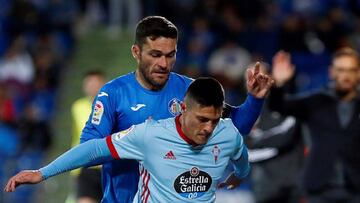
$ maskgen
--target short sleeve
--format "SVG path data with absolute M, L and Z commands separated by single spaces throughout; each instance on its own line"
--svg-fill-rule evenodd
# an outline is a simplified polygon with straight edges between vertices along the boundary
M 146 150 L 146 146 L 144 146 L 144 140 L 146 132 L 146 128 L 147 124 L 143 123 L 144 124 L 134 125 L 127 129 L 111 135 L 106 138 L 106 142 L 114 159 L 132 159 L 140 161 L 144 159 L 144 155 Z
M 92 106 L 92 110 L 88 120 L 82 132 L 81 137 L 81 143 L 91 139 L 103 138 L 110 134 L 113 128 L 115 120 L 116 110 L 114 106 L 112 101 L 116 99 L 116 93 L 108 86 L 104 86 L 99 92 L 93 102 Z M 120 102 L 122 101 L 117 101 Z

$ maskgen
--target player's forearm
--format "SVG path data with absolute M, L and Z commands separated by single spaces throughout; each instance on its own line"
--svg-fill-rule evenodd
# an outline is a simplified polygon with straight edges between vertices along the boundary
M 237 107 L 232 107 L 230 115 L 230 117 L 236 127 L 242 135 L 246 135 L 249 134 L 253 126 L 260 115 L 264 101 L 264 99 L 255 98 L 255 97 L 249 94 L 248 95 L 246 100 L 241 106 Z
M 95 139 L 79 145 L 66 152 L 59 157 L 48 165 L 38 170 L 42 173 L 42 175 L 44 180 L 48 178 L 70 170 L 78 168 L 84 166 L 95 165 L 107 161 L 112 160 L 112 157 L 110 151 L 107 146 L 105 139 Z

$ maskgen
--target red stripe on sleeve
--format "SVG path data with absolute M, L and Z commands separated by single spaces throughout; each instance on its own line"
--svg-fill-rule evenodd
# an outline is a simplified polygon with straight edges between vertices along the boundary
M 110 135 L 106 137 L 106 142 L 109 149 L 113 158 L 116 159 L 120 159 L 120 158 L 114 146 L 111 138 L 112 136 Z

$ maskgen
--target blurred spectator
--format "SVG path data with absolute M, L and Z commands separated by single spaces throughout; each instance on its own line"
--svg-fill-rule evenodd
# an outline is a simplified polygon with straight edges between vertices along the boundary
M 137 22 L 143 17 L 141 16 L 142 10 L 142 6 L 141 8 L 140 0 L 109 0 L 109 31 L 112 36 L 116 36 L 121 33 L 121 32 L 124 28 L 124 30 L 134 32 Z M 123 23 L 126 22 L 125 24 Z
M 350 44 L 349 43 L 347 38 L 349 33 L 351 33 L 350 22 L 344 10 L 338 7 L 336 7 L 328 10 L 325 16 L 317 21 L 315 29 L 319 38 L 325 47 L 327 51 L 333 52 L 341 47 L 345 46 Z
M 18 35 L 13 41 L 7 50 L 4 58 L 0 62 L 0 80 L 4 82 L 12 80 L 22 85 L 29 85 L 34 77 L 34 65 L 31 57 L 29 53 L 25 49 L 25 45 L 24 38 Z
M 243 48 L 237 45 L 235 41 L 228 39 L 220 48 L 214 51 L 211 55 L 209 59 L 208 68 L 208 72 L 213 75 L 217 75 L 219 74 L 223 75 L 229 79 L 233 81 L 239 80 L 243 76 L 245 71 L 247 67 L 251 61 L 251 56 L 249 52 Z
M 51 144 L 53 133 L 51 127 L 55 103 L 55 99 L 59 78 L 59 72 L 62 68 L 71 54 L 74 43 L 72 33 L 72 27 L 76 2 L 72 1 L 14 0 L 0 0 L 0 86 L 0 145 L 6 143 L 0 150 L 1 163 L 0 172 L 0 181 L 4 177 L 12 175 L 12 171 L 30 168 L 37 168 L 43 160 L 45 152 Z M 17 192 L 0 198 L 0 202 L 14 203 L 19 202 L 27 203 L 32 201 L 35 188 L 30 189 L 24 188 Z
M 19 144 L 19 138 L 15 126 L 16 117 L 15 110 L 15 105 L 11 97 L 9 97 L 6 84 L 0 82 L 0 147 L 0 184 L 3 185 L 4 181 L 3 177 L 7 174 L 7 170 L 9 162 L 18 152 Z M 3 194 L 0 194 L 0 202 L 3 202 Z
M 295 14 L 289 14 L 284 20 L 280 28 L 279 41 L 279 48 L 286 51 L 291 52 L 308 52 L 308 48 L 305 41 L 306 27 L 305 21 L 299 16 Z
M 211 50 L 214 45 L 215 41 L 215 36 L 209 28 L 209 23 L 207 19 L 203 17 L 196 17 L 192 23 L 192 28 L 189 34 L 189 39 L 187 45 L 186 54 L 185 65 L 180 72 L 192 78 L 196 78 L 206 73 L 207 61 L 209 56 L 209 50 Z
M 52 0 L 49 4 L 47 11 L 48 20 L 51 27 L 52 36 L 56 45 L 56 47 L 61 55 L 66 58 L 71 56 L 74 46 L 75 40 L 73 36 L 73 32 L 72 27 L 76 17 L 76 10 L 75 8 L 76 2 L 72 0 Z
M 47 80 L 40 77 L 37 77 L 34 82 L 34 87 L 28 102 L 26 103 L 25 107 L 24 112 L 19 123 L 20 133 L 22 137 L 22 150 L 35 150 L 44 151 L 48 149 L 51 144 L 53 135 L 50 125 L 54 109 L 54 102 L 55 96 L 53 91 L 48 86 Z
M 252 164 L 252 169 L 250 177 L 255 198 L 257 203 L 299 203 L 300 199 L 300 187 L 299 183 L 304 154 L 304 147 L 299 124 L 293 116 L 283 116 L 276 112 L 270 110 L 265 103 L 258 121 L 249 135 L 245 137 L 245 142 L 249 149 L 249 159 Z M 269 66 L 263 63 L 261 67 L 263 72 L 268 72 Z M 290 85 L 286 88 L 288 92 L 294 92 L 294 85 Z M 281 168 L 286 168 L 286 170 L 281 170 Z
M 46 84 L 48 89 L 55 89 L 58 85 L 60 66 L 60 64 L 56 61 L 56 57 L 52 51 L 50 50 L 52 49 L 44 48 L 38 48 L 35 53 L 34 59 L 35 65 L 35 69 L 36 77 L 39 79 L 43 80 Z
M 86 73 L 83 80 L 83 92 L 85 93 L 85 97 L 79 99 L 74 102 L 71 109 L 71 113 L 73 121 L 73 125 L 72 146 L 77 146 L 80 142 L 80 136 L 83 129 L 88 118 L 91 113 L 92 107 L 92 102 L 100 89 L 104 85 L 105 81 L 105 77 L 103 73 L 99 71 L 91 71 Z M 73 176 L 77 176 L 75 194 L 77 203 L 93 203 L 100 202 L 102 198 L 101 176 L 101 172 L 99 167 L 93 167 L 91 168 L 82 168 L 80 174 L 78 170 L 70 172 Z M 70 202 L 70 198 L 68 198 L 67 202 Z
M 249 52 L 243 48 L 237 45 L 236 42 L 230 39 L 226 39 L 228 40 L 218 49 L 214 51 L 211 55 L 209 59 L 207 72 L 214 77 L 220 81 L 223 86 L 225 90 L 226 100 L 230 104 L 237 103 L 240 98 L 238 87 L 239 81 L 244 77 L 244 73 L 251 61 L 251 56 Z
M 244 34 L 246 30 L 247 26 L 247 22 L 240 14 L 237 9 L 237 4 L 236 6 L 235 2 L 229 1 L 224 1 L 223 3 L 219 4 L 219 6 L 218 10 L 220 14 L 221 23 L 220 21 L 220 27 L 222 31 L 219 33 L 222 38 L 229 39 L 233 39 L 235 43 L 242 42 L 242 38 L 244 38 Z
M 13 124 L 15 121 L 16 116 L 16 112 L 15 105 L 13 101 L 9 96 L 7 89 L 7 87 L 4 83 L 0 83 L 0 122 L 2 123 Z
M 360 202 L 360 154 L 356 152 L 360 145 L 360 125 L 358 116 L 360 113 L 360 102 L 358 88 L 360 80 L 360 61 L 358 53 L 352 49 L 348 48 L 344 48 L 334 53 L 331 65 L 329 69 L 330 76 L 333 82 L 323 89 L 310 93 L 285 97 L 283 89 L 284 84 L 294 75 L 294 69 L 289 56 L 285 54 L 279 55 L 275 57 L 276 64 L 273 67 L 273 77 L 279 87 L 273 89 L 270 95 L 269 103 L 271 108 L 278 111 L 284 115 L 292 115 L 308 126 L 311 139 L 311 143 L 308 158 L 305 164 L 303 184 L 309 203 L 356 203 Z

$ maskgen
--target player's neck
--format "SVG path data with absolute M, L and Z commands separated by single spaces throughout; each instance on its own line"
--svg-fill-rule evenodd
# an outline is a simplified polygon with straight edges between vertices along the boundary
M 136 70 L 135 73 L 135 77 L 136 79 L 142 87 L 148 90 L 154 91 L 158 91 L 162 89 L 163 87 L 164 86 L 159 87 L 161 86 L 155 86 L 153 85 L 145 79 L 145 77 L 138 71 L 140 70 Z
M 180 114 L 179 119 L 180 128 L 183 134 L 187 139 L 189 143 L 189 144 L 193 145 L 197 145 L 191 138 L 189 135 L 189 133 L 188 133 L 186 128 L 184 124 L 185 123 L 184 121 L 184 117 L 185 116 L 181 115 Z

